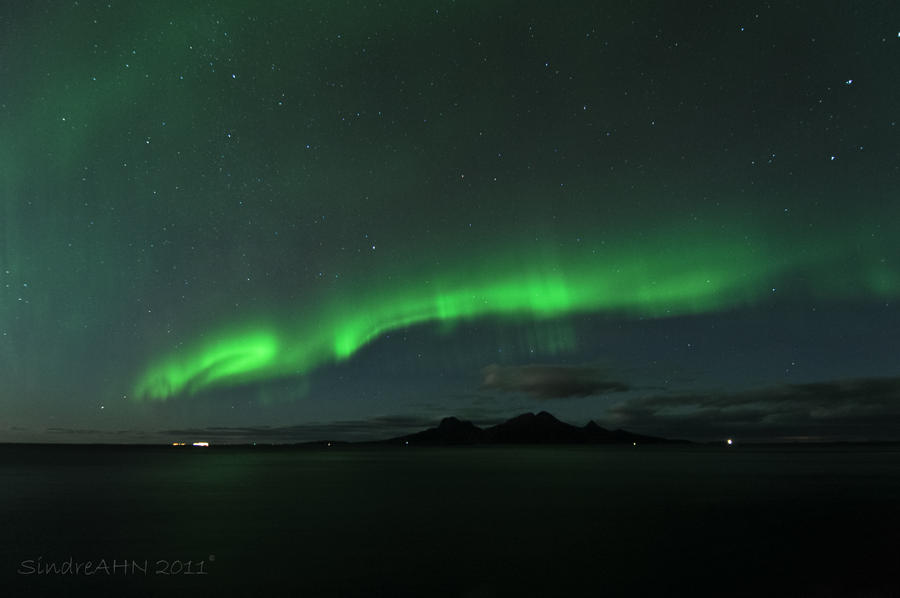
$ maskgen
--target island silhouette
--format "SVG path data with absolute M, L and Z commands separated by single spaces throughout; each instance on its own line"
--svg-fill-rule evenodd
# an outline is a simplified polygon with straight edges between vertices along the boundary
M 212 443 L 219 448 L 238 448 L 250 446 L 258 448 L 287 449 L 353 447 L 489 445 L 627 445 L 650 444 L 692 444 L 689 440 L 672 439 L 635 433 L 621 429 L 608 430 L 592 420 L 580 427 L 561 421 L 545 410 L 538 413 L 526 412 L 500 423 L 486 427 L 480 427 L 469 421 L 453 417 L 445 417 L 434 427 L 412 433 L 386 439 L 350 441 L 324 438 L 310 441 L 292 442 L 238 442 Z M 208 441 L 183 441 L 171 442 L 172 447 L 182 449 L 211 446 Z
M 576 444 L 644 444 L 683 443 L 687 441 L 637 434 L 621 429 L 609 430 L 600 426 L 592 420 L 581 428 L 561 421 L 548 412 L 542 411 L 538 413 L 524 413 L 499 424 L 482 429 L 471 422 L 452 417 L 444 418 L 437 426 L 422 431 L 385 440 L 378 444 L 423 445 L 481 445 L 504 444 L 571 445 Z

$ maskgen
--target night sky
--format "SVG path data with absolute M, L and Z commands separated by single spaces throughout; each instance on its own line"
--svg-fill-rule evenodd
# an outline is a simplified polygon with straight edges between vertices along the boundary
M 123 2 L 7 2 L 0 11 L 0 441 L 87 442 L 359 440 L 417 431 L 451 415 L 489 425 L 526 411 L 548 410 L 562 420 L 699 440 L 900 439 L 900 6 L 890 1 L 826 3 L 567 2 Z

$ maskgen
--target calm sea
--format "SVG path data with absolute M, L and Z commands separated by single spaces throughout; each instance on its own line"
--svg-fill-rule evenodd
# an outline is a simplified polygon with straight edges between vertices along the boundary
M 896 447 L 615 447 L 339 448 L 307 450 L 53 447 L 0 445 L 0 565 L 3 596 L 125 595 L 390 596 L 898 596 L 900 585 L 900 449 Z

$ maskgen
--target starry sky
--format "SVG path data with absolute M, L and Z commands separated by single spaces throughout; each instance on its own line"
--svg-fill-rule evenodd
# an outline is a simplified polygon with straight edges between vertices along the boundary
M 0 19 L 0 441 L 101 442 L 358 440 L 412 432 L 452 415 L 485 425 L 528 411 L 548 410 L 563 420 L 701 440 L 733 436 L 749 440 L 900 439 L 900 302 L 900 8 L 893 2 L 726 3 L 466 1 L 410 2 L 78 2 L 6 3 Z

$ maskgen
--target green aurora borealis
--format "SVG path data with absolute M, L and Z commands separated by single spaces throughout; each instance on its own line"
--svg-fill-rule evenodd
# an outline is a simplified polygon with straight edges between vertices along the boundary
M 430 281 L 405 276 L 386 289 L 369 289 L 362 299 L 354 294 L 352 302 L 335 297 L 324 308 L 307 310 L 295 325 L 286 317 L 271 325 L 246 325 L 238 332 L 217 334 L 193 350 L 177 352 L 149 369 L 134 390 L 138 398 L 162 399 L 223 386 L 304 374 L 326 362 L 350 359 L 361 347 L 388 332 L 432 321 L 451 326 L 457 320 L 485 317 L 558 318 L 573 314 L 612 310 L 625 316 L 660 317 L 702 313 L 758 303 L 767 294 L 778 291 L 770 285 L 786 276 L 805 281 L 806 288 L 792 288 L 829 299 L 847 286 L 863 296 L 895 297 L 900 289 L 896 274 L 872 261 L 868 267 L 856 267 L 860 278 L 844 278 L 840 287 L 828 282 L 828 267 L 836 261 L 834 256 L 811 255 L 804 264 L 802 257 L 788 257 L 786 252 L 753 251 L 741 242 L 714 241 L 709 233 L 699 248 L 691 245 L 697 235 L 666 241 L 666 250 L 649 241 L 625 257 L 608 253 L 586 256 L 573 255 L 544 261 L 525 255 L 493 264 L 488 257 L 476 268 L 437 272 Z
M 484 367 L 541 364 L 597 367 L 631 389 L 619 395 L 557 398 L 553 411 L 572 420 L 605 419 L 609 408 L 651 393 L 731 392 L 834 380 L 896 377 L 900 240 L 900 13 L 890 4 L 776 7 L 638 4 L 499 2 L 415 3 L 196 3 L 40 2 L 3 8 L 0 56 L 0 439 L 170 438 L 166 430 L 360 420 L 392 415 L 426 418 L 467 413 L 486 421 L 537 407 L 531 397 L 487 389 L 480 375 Z

